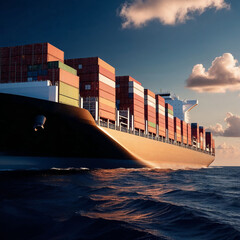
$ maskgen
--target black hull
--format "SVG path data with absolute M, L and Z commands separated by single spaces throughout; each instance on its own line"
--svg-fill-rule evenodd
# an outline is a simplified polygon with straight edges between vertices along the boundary
M 133 161 L 134 157 L 118 144 L 100 130 L 91 115 L 87 110 L 62 104 L 31 98 L 7 94 L 0 94 L 0 108 L 1 112 L 0 125 L 0 169 L 10 169 L 14 166 L 19 169 L 28 166 L 28 168 L 42 168 L 47 169 L 53 167 L 81 167 L 102 168 L 125 167 L 137 167 L 142 165 Z M 33 127 L 35 119 L 39 115 L 44 115 L 46 119 L 44 130 L 35 132 Z M 18 156 L 29 156 L 24 159 Z

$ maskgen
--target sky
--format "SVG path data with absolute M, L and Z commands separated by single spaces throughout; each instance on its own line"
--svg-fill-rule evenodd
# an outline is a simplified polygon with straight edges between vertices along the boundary
M 65 58 L 85 57 L 98 56 L 116 68 L 116 75 L 130 75 L 142 83 L 145 88 L 149 88 L 156 93 L 161 90 L 170 90 L 183 99 L 199 99 L 199 105 L 191 111 L 191 122 L 196 122 L 212 130 L 215 135 L 217 152 L 215 165 L 240 165 L 240 69 L 238 61 L 240 61 L 240 33 L 239 29 L 240 17 L 240 1 L 236 0 L 119 0 L 109 1 L 89 0 L 49 1 L 43 0 L 39 1 L 18 1 L 8 0 L 0 3 L 0 46 L 11 46 L 43 42 L 49 42 L 65 52 Z

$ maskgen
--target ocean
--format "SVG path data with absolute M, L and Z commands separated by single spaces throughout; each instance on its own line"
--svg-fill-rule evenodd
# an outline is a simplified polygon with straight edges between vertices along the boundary
M 46 171 L 24 171 L 0 172 L 0 240 L 11 239 L 32 239 L 36 240 L 43 239 L 65 240 L 78 239 L 142 239 L 185 240 L 208 240 L 212 239 L 223 240 L 240 239 L 240 167 L 212 167 L 196 170 L 180 170 L 138 169 L 91 170 L 85 169 L 54 169 Z

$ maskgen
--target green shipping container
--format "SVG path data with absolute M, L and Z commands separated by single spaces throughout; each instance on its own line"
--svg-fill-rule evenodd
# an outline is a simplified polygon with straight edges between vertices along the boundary
M 54 69 L 59 68 L 64 70 L 68 72 L 73 74 L 73 75 L 77 76 L 77 70 L 76 70 L 73 68 L 59 61 L 54 61 L 52 62 L 48 62 L 48 68 L 50 69 Z
M 168 108 L 168 113 L 172 115 L 173 115 L 173 111 L 169 109 Z
M 156 124 L 148 121 L 148 125 L 151 127 L 156 128 Z

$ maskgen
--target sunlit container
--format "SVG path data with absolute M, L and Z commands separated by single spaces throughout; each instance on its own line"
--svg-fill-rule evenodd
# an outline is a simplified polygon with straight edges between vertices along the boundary
M 166 127 L 168 139 L 173 140 L 174 140 L 174 119 L 173 110 L 173 106 L 172 106 L 169 104 L 165 103 L 165 111 Z
M 215 154 L 215 141 L 216 140 L 212 139 L 212 153 Z
M 144 89 L 144 103 L 145 119 L 147 122 L 147 132 L 150 133 L 156 134 L 156 99 L 155 99 L 156 97 L 154 93 L 148 89 Z
M 206 149 L 208 149 L 211 153 L 212 151 L 213 144 L 212 146 L 213 137 L 211 132 L 207 132 L 205 133 L 206 135 Z
M 187 132 L 188 130 L 188 126 L 186 122 L 181 120 L 181 129 L 182 143 L 184 144 L 188 144 L 188 136 Z
M 115 68 L 110 65 L 101 59 L 97 57 L 92 57 L 90 58 L 85 58 L 69 59 L 65 60 L 65 63 L 70 66 L 77 70 L 77 75 L 81 78 L 80 93 L 81 97 L 83 97 L 83 102 L 84 108 L 88 109 L 96 120 L 100 118 L 104 120 L 108 120 L 115 121 L 116 117 L 116 95 L 115 72 Z
M 191 146 L 192 144 L 192 135 L 191 126 L 188 122 L 187 127 L 187 144 Z
M 175 141 L 180 142 L 182 142 L 181 127 L 181 120 L 179 118 L 175 117 L 174 118 L 174 129 L 175 137 Z
M 199 127 L 198 123 L 191 123 L 192 139 L 193 145 L 197 147 L 198 148 L 200 148 L 199 131 Z
M 69 66 L 61 62 L 57 61 L 53 62 L 49 62 L 44 64 L 32 65 L 28 66 L 28 81 L 39 81 L 50 80 L 52 85 L 57 85 L 59 88 L 59 92 L 58 90 L 59 96 L 59 102 L 62 103 L 69 104 L 67 105 L 79 106 L 79 78 L 77 75 L 77 71 Z
M 129 108 L 130 122 L 130 128 L 135 129 L 143 131 L 145 130 L 144 113 L 144 88 L 140 85 L 142 84 L 130 76 L 117 76 L 116 79 L 116 98 L 117 108 L 120 112 L 120 115 L 123 115 Z
M 202 149 L 203 149 L 203 136 L 202 132 L 199 132 L 199 148 Z
M 57 61 L 64 62 L 64 52 L 59 49 L 48 43 L 40 43 L 34 44 L 18 46 L 14 47 L 6 47 L 0 48 L 0 83 L 7 82 L 25 82 L 29 80 L 27 75 L 28 69 L 28 65 L 45 64 L 50 61 Z M 39 80 L 36 78 L 35 81 Z
M 158 128 L 158 135 L 165 138 L 166 136 L 166 128 L 165 111 L 165 99 L 159 95 L 156 95 L 156 121 Z
M 200 145 L 201 149 L 205 150 L 206 146 L 206 141 L 205 132 L 205 128 L 203 126 L 199 126 L 199 133 L 203 135 L 200 136 Z

